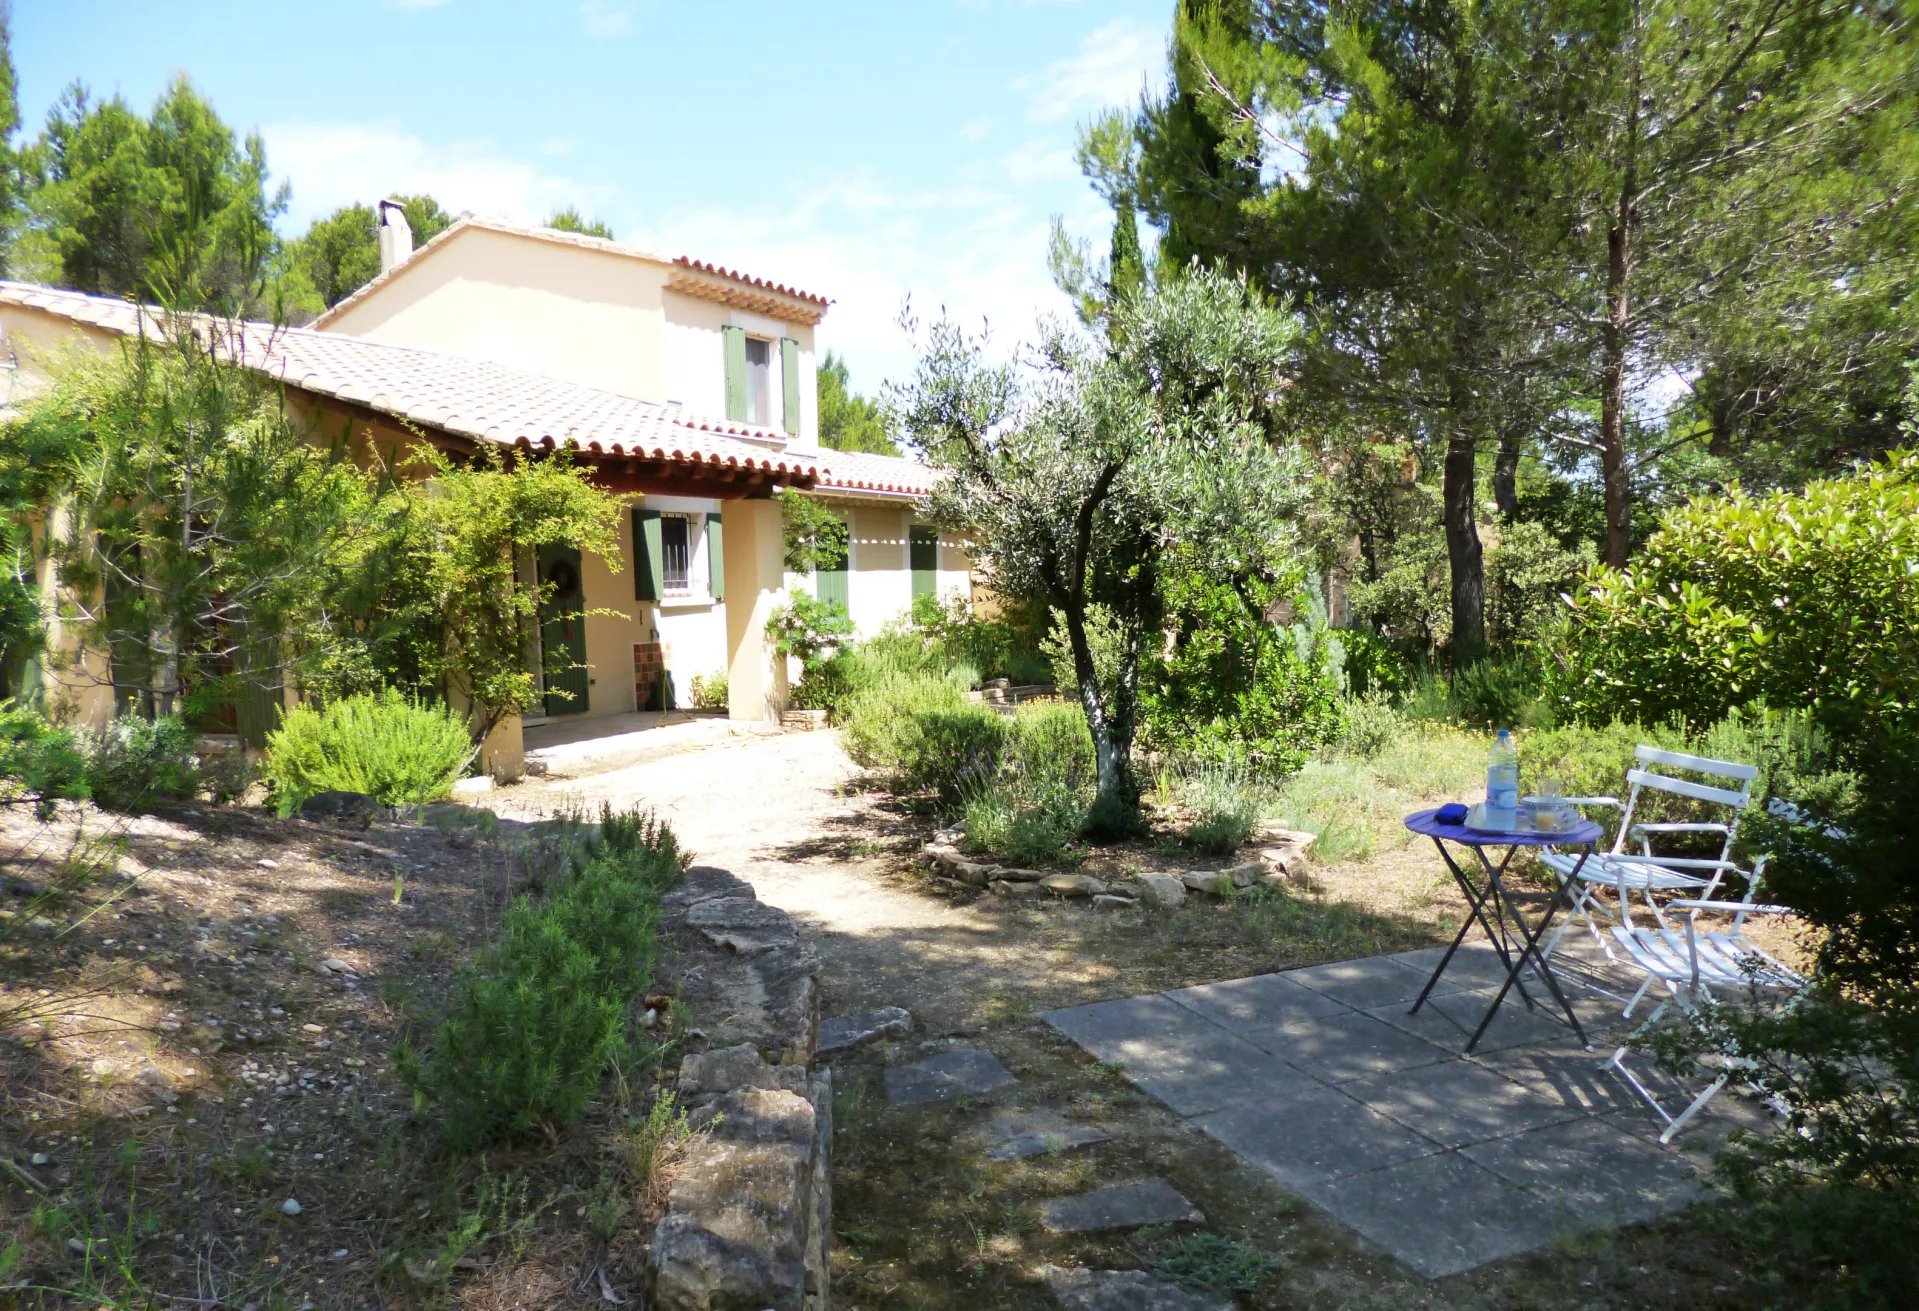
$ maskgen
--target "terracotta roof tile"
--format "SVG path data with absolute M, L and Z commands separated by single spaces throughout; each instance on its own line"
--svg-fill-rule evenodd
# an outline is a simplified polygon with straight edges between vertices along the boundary
M 823 460 L 785 454 L 783 440 L 767 430 L 680 415 L 678 408 L 583 386 L 483 360 L 379 343 L 311 329 L 287 329 L 250 321 L 195 319 L 221 333 L 235 362 L 282 380 L 300 390 L 361 404 L 400 419 L 470 439 L 543 450 L 569 447 L 590 453 L 762 471 L 803 481 L 818 477 Z M 163 332 L 164 317 L 149 306 L 28 284 L 0 281 L 0 303 L 26 307 L 124 335 Z
M 911 459 L 862 453 L 841 452 L 828 449 L 821 452 L 824 466 L 817 485 L 820 490 L 840 489 L 902 494 L 923 497 L 930 495 L 936 486 L 940 475 L 936 469 Z

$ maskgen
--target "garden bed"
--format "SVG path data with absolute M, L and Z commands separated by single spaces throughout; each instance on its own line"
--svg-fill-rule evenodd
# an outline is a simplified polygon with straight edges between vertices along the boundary
M 0 1301 L 13 1305 L 144 1304 L 368 1306 L 426 1301 L 526 1307 L 578 1302 L 581 1288 L 633 1295 L 641 1285 L 644 1243 L 659 1209 L 664 1175 L 645 1169 L 671 1150 L 630 1123 L 652 1103 L 659 1050 L 623 1071 L 577 1129 L 529 1147 L 456 1157 L 421 1118 L 391 1059 L 401 1037 L 422 1041 L 445 1010 L 461 965 L 494 936 L 527 869 L 490 816 L 441 807 L 443 828 L 395 823 L 336 828 L 239 811 L 195 809 L 131 820 L 70 806 L 55 824 L 37 825 L 20 809 L 1 815 L 0 1016 L 13 1012 L 0 1055 L 0 1150 L 11 1175 L 0 1187 Z

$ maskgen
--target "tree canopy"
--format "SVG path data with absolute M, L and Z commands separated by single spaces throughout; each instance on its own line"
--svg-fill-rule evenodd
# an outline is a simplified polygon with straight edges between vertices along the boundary
M 889 434 L 884 411 L 878 403 L 852 390 L 845 360 L 828 350 L 818 363 L 817 375 L 820 443 L 830 449 L 895 456 L 900 454 L 899 446 Z
M 610 226 L 598 218 L 587 219 L 575 206 L 570 205 L 556 210 L 548 217 L 545 227 L 611 240 L 616 236 Z
M 378 216 L 372 206 L 355 203 L 314 221 L 302 236 L 286 245 L 276 265 L 276 282 L 292 317 L 310 317 L 348 297 L 379 273 Z M 416 247 L 436 237 L 455 221 L 430 195 L 398 196 Z

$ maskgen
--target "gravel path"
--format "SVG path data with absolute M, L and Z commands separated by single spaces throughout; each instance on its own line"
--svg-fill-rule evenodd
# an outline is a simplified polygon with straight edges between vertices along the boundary
M 922 1024 L 938 1032 L 982 1023 L 981 1001 L 1019 996 L 1029 1004 L 1050 1004 L 1056 990 L 1084 980 L 1084 964 L 1064 941 L 1035 931 L 1027 916 L 992 901 L 975 908 L 909 888 L 895 872 L 912 848 L 910 827 L 846 784 L 857 772 L 840 747 L 838 733 L 827 731 L 755 738 L 573 778 L 549 778 L 494 792 L 486 802 L 503 815 L 536 819 L 568 801 L 652 807 L 668 820 L 697 863 L 724 868 L 753 884 L 761 899 L 793 914 L 817 941 L 825 961 L 825 1013 L 842 1014 L 879 1005 L 905 1005 Z

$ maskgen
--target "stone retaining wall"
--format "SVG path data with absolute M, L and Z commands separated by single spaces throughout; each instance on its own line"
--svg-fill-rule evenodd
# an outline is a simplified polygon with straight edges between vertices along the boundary
M 827 1311 L 829 1303 L 831 1072 L 813 1069 L 819 1022 L 819 959 L 786 913 L 758 902 L 753 888 L 726 871 L 696 867 L 664 901 L 661 934 L 677 951 L 662 974 L 705 1032 L 706 1048 L 684 1058 L 678 1078 L 679 1095 L 699 1133 L 683 1157 L 649 1252 L 650 1305 L 665 1311 Z

